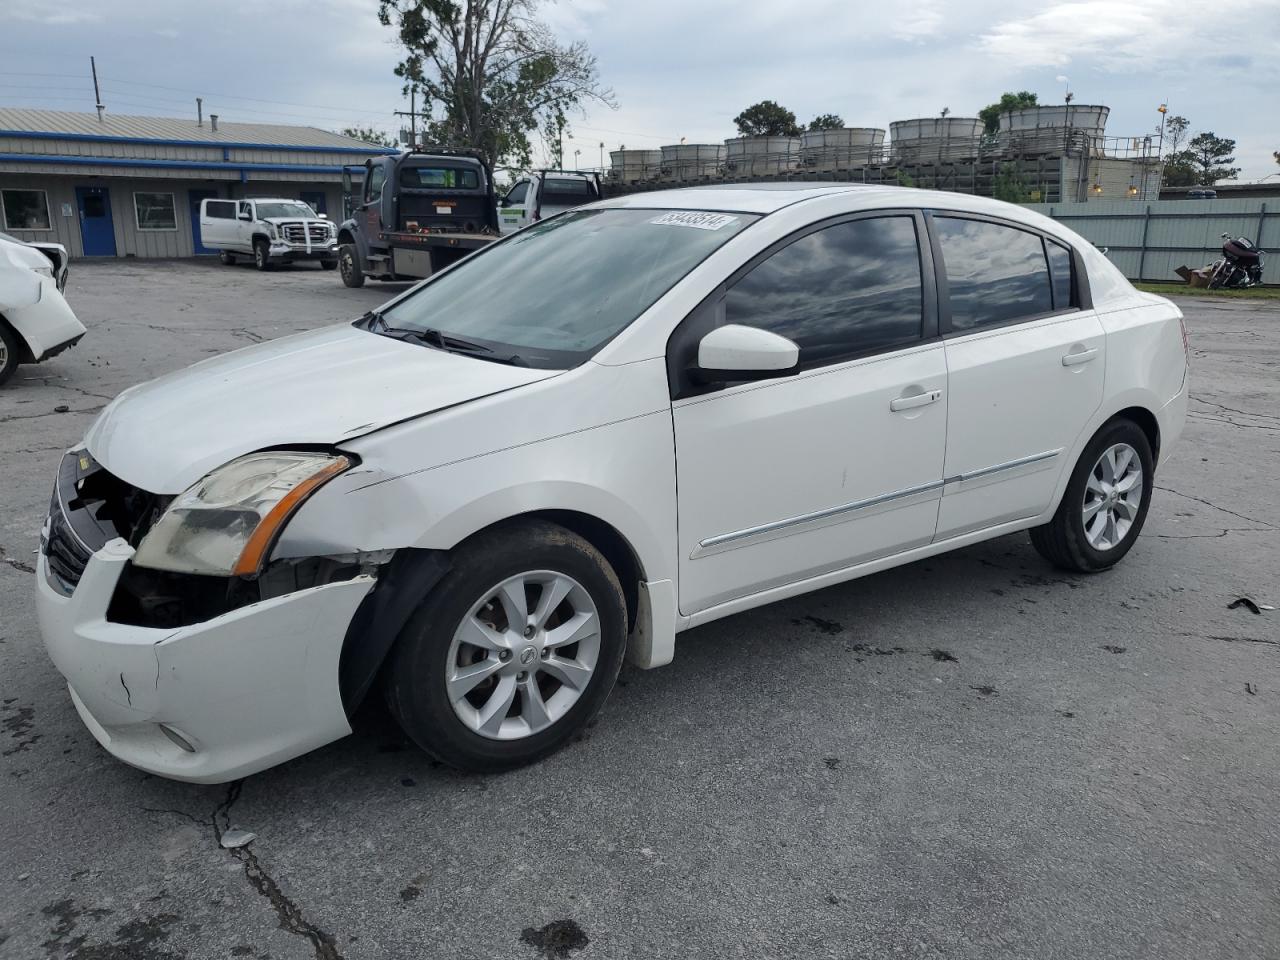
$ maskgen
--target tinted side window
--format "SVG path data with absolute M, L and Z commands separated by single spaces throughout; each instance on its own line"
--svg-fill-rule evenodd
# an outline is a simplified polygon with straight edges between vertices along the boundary
M 914 220 L 908 216 L 891 216 L 851 221 L 824 228 L 792 242 L 753 269 L 729 290 L 726 300 L 726 321 L 769 330 L 793 340 L 801 347 L 801 364 L 810 365 L 921 338 L 923 313 L 921 266 Z
M 236 204 L 232 201 L 218 201 L 210 200 L 206 202 L 207 217 L 214 219 L 235 219 L 236 215 Z
M 1072 291 L 1072 259 L 1069 249 L 1051 240 L 1046 240 L 1045 245 L 1048 256 L 1053 288 L 1053 305 L 1055 310 L 1064 310 L 1073 306 Z
M 514 186 L 507 194 L 506 199 L 509 204 L 517 204 L 524 203 L 528 191 L 529 185 L 528 181 L 522 181 Z
M 381 195 L 386 176 L 385 166 L 377 165 L 371 171 L 366 188 L 366 200 L 378 199 Z
M 941 216 L 934 219 L 940 240 L 950 292 L 951 324 L 953 330 L 967 330 L 1051 312 L 1053 308 L 1050 279 L 1043 244 L 1038 235 L 1000 224 Z

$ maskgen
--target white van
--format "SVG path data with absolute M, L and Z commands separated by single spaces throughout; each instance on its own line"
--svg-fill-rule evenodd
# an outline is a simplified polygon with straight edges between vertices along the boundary
M 323 269 L 330 270 L 337 267 L 337 233 L 335 225 L 301 200 L 283 198 L 255 198 L 242 200 L 222 199 L 201 200 L 200 224 L 202 245 L 218 250 L 222 264 L 234 264 L 238 254 L 251 257 L 259 270 L 268 270 L 273 263 L 288 263 L 300 260 L 319 260 Z
M 547 170 L 537 172 L 519 179 L 504 196 L 498 200 L 499 233 L 507 234 L 575 207 L 603 199 L 598 175 L 572 172 Z

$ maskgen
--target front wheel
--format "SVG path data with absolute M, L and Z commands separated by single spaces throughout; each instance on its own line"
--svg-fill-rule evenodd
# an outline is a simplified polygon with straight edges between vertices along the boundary
M 479 535 L 456 552 L 451 570 L 420 605 L 398 642 L 389 663 L 386 686 L 388 704 L 405 732 L 429 754 L 457 768 L 475 772 L 496 772 L 536 761 L 561 747 L 583 727 L 601 707 L 614 685 L 625 652 L 627 617 L 621 585 L 607 560 L 588 542 L 560 526 L 540 521 L 507 525 Z
M 17 334 L 0 318 L 0 386 L 6 383 L 14 374 L 19 363 L 19 343 Z
M 236 261 L 234 255 L 224 250 L 219 252 L 219 260 L 224 265 L 234 265 Z
M 1072 475 L 1058 509 L 1050 523 L 1029 531 L 1033 545 L 1047 560 L 1062 568 L 1084 573 L 1098 572 L 1114 565 L 1132 548 L 1146 520 L 1154 478 L 1153 455 L 1146 434 L 1131 420 L 1117 420 L 1100 431 L 1085 449 Z
M 338 262 L 342 279 L 345 286 L 352 288 L 362 287 L 364 283 L 364 273 L 360 262 L 358 250 L 353 243 L 340 245 Z
M 255 267 L 260 271 L 265 271 L 270 269 L 269 245 L 265 239 L 257 239 L 253 245 Z

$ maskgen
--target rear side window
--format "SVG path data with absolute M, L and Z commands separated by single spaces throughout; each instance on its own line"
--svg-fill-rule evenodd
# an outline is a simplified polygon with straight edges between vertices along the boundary
M 811 366 L 918 340 L 922 334 L 923 308 L 921 263 L 914 219 L 908 216 L 888 216 L 843 222 L 805 235 L 770 256 L 728 290 L 725 321 L 769 330 L 793 340 L 801 347 L 801 365 Z
M 236 203 L 233 201 L 221 200 L 208 200 L 206 203 L 206 216 L 213 219 L 236 219 Z
M 950 294 L 951 328 L 957 331 L 966 331 L 1049 313 L 1054 309 L 1050 276 L 1043 243 L 1039 235 L 1000 224 L 938 215 L 934 220 L 940 241 Z
M 405 167 L 400 170 L 400 183 L 402 187 L 425 189 L 477 189 L 479 185 L 478 173 L 475 169 L 435 166 L 431 167 Z
M 593 182 L 583 179 L 563 179 L 545 178 L 543 182 L 542 192 L 545 199 L 553 199 L 557 201 L 571 201 L 579 203 L 585 203 L 596 199 L 595 186 Z
M 529 181 L 521 181 L 510 190 L 505 199 L 510 204 L 517 204 L 524 203 L 525 201 L 529 186 Z
M 1052 240 L 1045 240 L 1045 246 L 1048 256 L 1052 283 L 1053 307 L 1055 311 L 1068 309 L 1076 305 L 1073 301 L 1072 288 L 1072 260 L 1070 250 Z

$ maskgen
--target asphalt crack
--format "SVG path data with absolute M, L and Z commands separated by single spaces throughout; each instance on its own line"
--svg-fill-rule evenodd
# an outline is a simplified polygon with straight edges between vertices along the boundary
M 1219 511 L 1251 523 L 1274 529 L 1275 525 L 1269 522 L 1241 514 L 1219 505 L 1207 499 L 1183 493 L 1172 488 L 1156 485 L 1156 489 L 1203 504 Z
M 33 574 L 37 571 L 34 566 L 18 559 L 7 556 L 6 552 L 3 547 L 0 547 L 0 562 L 25 573 Z

